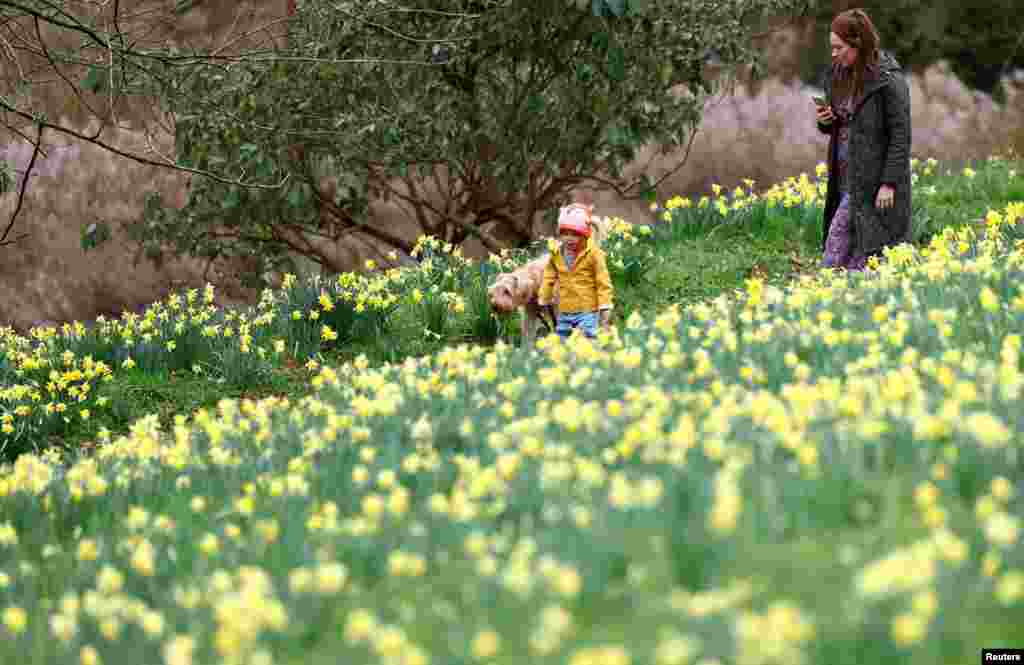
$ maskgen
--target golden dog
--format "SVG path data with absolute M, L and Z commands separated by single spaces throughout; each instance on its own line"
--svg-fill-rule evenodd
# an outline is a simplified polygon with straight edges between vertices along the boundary
M 555 291 L 555 302 L 549 307 L 538 305 L 537 298 L 542 282 L 544 270 L 550 258 L 548 253 L 510 272 L 498 275 L 494 283 L 488 290 L 492 310 L 499 313 L 508 313 L 519 309 L 521 316 L 521 333 L 524 345 L 532 345 L 539 322 L 544 322 L 550 333 L 554 331 L 554 326 L 557 319 L 557 287 Z M 592 241 L 600 248 L 607 234 L 607 222 L 602 218 L 595 218 L 590 221 L 593 229 Z
M 490 303 L 493 310 L 500 313 L 508 313 L 518 309 L 521 314 L 521 333 L 524 344 L 533 344 L 538 323 L 542 321 L 542 315 L 546 314 L 551 317 L 551 322 L 547 324 L 552 330 L 557 313 L 553 308 L 544 308 L 538 304 L 537 297 L 541 284 L 544 270 L 551 255 L 546 254 L 511 272 L 500 274 L 493 285 L 489 288 Z

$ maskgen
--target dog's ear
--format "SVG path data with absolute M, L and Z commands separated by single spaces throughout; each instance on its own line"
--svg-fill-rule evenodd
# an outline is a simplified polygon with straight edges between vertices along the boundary
M 607 237 L 607 223 L 605 218 L 593 217 L 591 219 L 591 227 L 593 231 L 593 240 L 595 245 L 600 248 L 603 244 Z

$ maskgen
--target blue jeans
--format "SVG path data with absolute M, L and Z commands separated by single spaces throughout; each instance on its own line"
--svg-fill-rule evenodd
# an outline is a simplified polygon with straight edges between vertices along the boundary
M 563 313 L 559 314 L 556 326 L 556 332 L 560 337 L 564 339 L 569 337 L 573 329 L 580 329 L 583 334 L 589 338 L 594 338 L 597 336 L 599 321 L 599 316 L 598 312 L 578 312 L 576 313 Z

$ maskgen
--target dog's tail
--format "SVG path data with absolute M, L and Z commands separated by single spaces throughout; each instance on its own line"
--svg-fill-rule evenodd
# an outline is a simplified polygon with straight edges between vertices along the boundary
M 592 229 L 592 242 L 597 248 L 601 248 L 607 238 L 609 223 L 607 217 L 600 217 L 594 216 L 590 218 L 590 225 Z

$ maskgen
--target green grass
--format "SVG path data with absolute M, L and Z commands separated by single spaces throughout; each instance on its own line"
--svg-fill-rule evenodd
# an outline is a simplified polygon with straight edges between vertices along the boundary
M 797 275 L 815 271 L 820 257 L 820 208 L 795 216 L 763 211 L 722 224 L 714 215 L 701 215 L 700 222 L 679 224 L 653 245 L 654 257 L 641 275 L 630 283 L 617 283 L 615 321 L 621 324 L 632 312 L 651 313 L 673 304 L 689 305 L 744 288 L 746 280 L 756 276 L 780 286 Z M 71 451 L 92 442 L 99 427 L 106 427 L 114 436 L 126 433 L 131 422 L 148 413 L 158 413 L 162 425 L 169 428 L 175 416 L 214 406 L 223 397 L 279 395 L 295 400 L 310 393 L 307 373 L 297 366 L 303 359 L 274 367 L 263 377 L 226 385 L 211 375 L 197 376 L 188 371 L 116 372 L 113 381 L 103 386 L 102 394 L 110 396 L 111 411 L 97 414 L 91 426 L 73 428 L 44 442 Z M 914 237 L 922 245 L 944 228 L 960 226 L 965 220 L 981 220 L 987 211 L 1024 198 L 1024 177 L 1008 178 L 1008 171 L 1024 172 L 1024 161 L 1012 160 L 975 163 L 976 175 L 972 178 L 937 167 L 927 176 L 923 161 L 915 171 L 920 175 L 914 191 Z M 366 335 L 346 343 L 320 345 L 320 362 L 338 365 L 364 354 L 373 365 L 427 355 L 461 342 L 490 343 L 500 336 L 517 343 L 518 324 L 514 317 L 496 321 L 485 314 L 471 318 L 468 325 L 450 325 L 442 309 L 424 307 L 399 309 L 386 335 Z M 486 311 L 486 295 L 479 289 L 467 305 Z M 347 318 L 340 326 L 351 328 L 352 320 Z
M 1024 200 L 1024 163 L 1015 160 L 1002 163 L 975 165 L 976 175 L 968 178 L 962 171 L 940 175 L 922 177 L 915 187 L 914 196 L 916 229 L 915 238 L 918 242 L 925 242 L 944 228 L 960 226 L 968 220 L 982 220 L 987 210 L 1008 202 Z M 1007 173 L 1015 169 L 1019 174 L 1014 178 L 1009 178 Z M 925 193 L 932 186 L 937 187 L 934 194 Z
M 667 247 L 660 255 L 661 260 L 652 270 L 643 287 L 622 294 L 623 317 L 633 310 L 644 312 L 657 311 L 673 303 L 686 304 L 712 299 L 722 293 L 744 288 L 746 278 L 761 277 L 770 283 L 783 283 L 796 273 L 805 271 L 814 265 L 819 256 L 808 245 L 783 240 L 759 238 L 755 234 L 740 227 L 732 228 L 725 227 L 710 237 L 699 237 L 685 243 Z
M 120 373 L 115 380 L 104 386 L 103 393 L 111 397 L 111 409 L 99 410 L 93 421 L 95 427 L 105 427 L 114 434 L 127 433 L 131 424 L 142 416 L 156 413 L 163 427 L 170 428 L 177 414 L 191 414 L 200 409 L 214 407 L 222 398 L 243 399 L 258 399 L 272 395 L 286 395 L 299 396 L 308 392 L 308 372 L 298 368 L 292 369 L 282 368 L 277 370 L 265 381 L 246 388 L 226 385 L 215 380 L 183 371 L 167 372 L 163 371 L 151 372 L 136 370 Z M 54 437 L 53 445 L 71 451 L 86 442 L 83 438 L 61 439 Z
M 1020 395 L 1009 391 L 1024 368 L 1013 344 L 1024 314 L 1021 261 L 995 261 L 997 269 L 956 272 L 837 277 L 825 288 L 745 307 L 749 293 L 711 314 L 695 307 L 653 320 L 667 305 L 692 303 L 746 288 L 752 276 L 779 284 L 814 267 L 818 244 L 816 210 L 754 208 L 722 224 L 702 212 L 684 213 L 634 243 L 612 244 L 620 325 L 635 311 L 646 320 L 620 326 L 621 343 L 599 341 L 593 354 L 554 347 L 531 353 L 451 346 L 509 335 L 509 327 L 478 312 L 481 283 L 472 266 L 440 271 L 448 281 L 439 294 L 466 293 L 465 311 L 445 318 L 430 300 L 404 300 L 362 329 L 338 302 L 314 323 L 285 316 L 254 337 L 254 345 L 282 336 L 305 343 L 338 382 L 288 409 L 217 403 L 223 398 L 313 394 L 303 357 L 275 356 L 269 370 L 230 353 L 231 346 L 184 332 L 172 356 L 138 351 L 138 369 L 121 370 L 119 353 L 99 340 L 81 341 L 77 350 L 112 360 L 114 380 L 94 384 L 111 404 L 95 408 L 87 427 L 124 431 L 136 417 L 155 413 L 162 428 L 202 407 L 187 438 L 135 431 L 133 440 L 72 468 L 52 462 L 53 477 L 44 490 L 28 490 L 41 471 L 28 464 L 0 473 L 0 609 L 22 605 L 30 618 L 26 636 L 0 634 L 0 657 L 41 663 L 77 661 L 79 644 L 95 643 L 107 662 L 157 662 L 171 634 L 192 634 L 198 646 L 194 662 L 219 662 L 217 622 L 245 627 L 271 600 L 223 592 L 230 576 L 258 566 L 289 617 L 288 626 L 263 629 L 255 640 L 281 663 L 376 662 L 367 647 L 348 643 L 343 631 L 353 609 L 369 609 L 444 665 L 469 665 L 468 643 L 480 628 L 500 631 L 504 645 L 495 663 L 608 663 L 578 656 L 580 647 L 627 644 L 634 665 L 664 665 L 652 655 L 670 628 L 702 639 L 701 655 L 732 665 L 742 619 L 787 601 L 816 627 L 802 648 L 807 665 L 880 662 L 957 663 L 976 657 L 980 645 L 1008 645 L 1024 620 L 1024 597 L 1002 606 L 981 562 L 986 552 L 1002 552 L 1000 575 L 1024 568 L 1024 539 L 999 543 L 975 508 L 1000 477 L 1015 490 L 997 509 L 1021 520 Z M 909 609 L 913 594 L 893 588 L 917 570 L 885 568 L 886 592 L 858 591 L 858 577 L 871 563 L 943 532 L 925 523 L 918 492 L 927 481 L 935 488 L 948 530 L 965 546 L 961 561 L 944 549 L 926 589 L 937 594 L 938 610 L 923 642 L 904 649 L 890 637 L 893 619 Z M 167 621 L 164 634 L 147 638 L 129 617 L 118 640 L 101 637 L 91 610 L 79 614 L 77 642 L 62 647 L 47 622 L 72 591 L 94 608 L 124 607 L 122 600 L 91 596 L 100 569 L 109 564 L 125 574 L 124 596 L 147 603 Z M 548 588 L 536 557 L 528 572 L 538 590 L 522 595 L 501 582 L 514 558 L 504 547 L 528 542 L 553 565 L 570 566 L 581 576 L 578 593 Z M 574 625 L 565 650 L 542 656 L 529 645 L 539 618 L 552 605 L 571 611 Z M 319 595 L 289 588 L 292 572 L 326 561 L 343 562 L 349 576 L 343 589 Z M 401 487 L 409 500 L 368 532 L 344 529 L 346 519 L 370 517 L 370 494 L 389 502 Z M 690 593 L 719 594 L 746 580 L 754 593 L 726 610 L 696 613 Z M 470 533 L 493 538 L 498 575 L 485 574 L 468 546 Z M 422 577 L 388 573 L 389 557 L 399 551 L 425 557 Z M 473 494 L 476 516 L 436 510 L 431 498 L 453 499 Z M 919 434 L 914 427 L 956 403 L 945 434 Z M 276 312 L 312 307 L 319 290 L 296 290 Z M 199 607 L 189 609 L 173 591 L 182 584 L 203 591 Z M 937 187 L 977 187 L 982 178 L 936 176 Z M 444 349 L 453 352 L 402 367 L 378 365 Z M 109 483 L 93 496 L 75 495 L 77 478 Z M 137 560 L 141 541 L 155 545 L 155 571 Z M 329 318 L 340 340 L 319 343 L 320 324 Z M 229 373 L 199 355 L 208 349 L 236 367 Z M 79 557 L 83 537 L 98 545 L 98 561 Z M 736 495 L 731 526 L 712 519 Z M 777 629 L 761 627 L 753 642 L 768 649 Z M 361 353 L 372 366 L 365 371 L 338 365 Z M 1024 220 L 1006 231 L 1007 245 L 1024 238 Z M 6 384 L 19 381 L 13 361 L 0 365 Z M 435 274 L 415 277 L 401 288 L 424 289 Z M 661 490 L 653 505 L 642 501 L 649 480 Z M 219 537 L 215 551 L 199 552 L 204 535 Z M 280 532 L 262 537 L 263 520 L 274 520 Z M 589 523 L 577 521 L 575 509 L 589 510 Z M 732 476 L 727 459 L 747 464 Z M 941 312 L 959 313 L 942 329 Z M 86 439 L 67 439 L 72 452 Z

